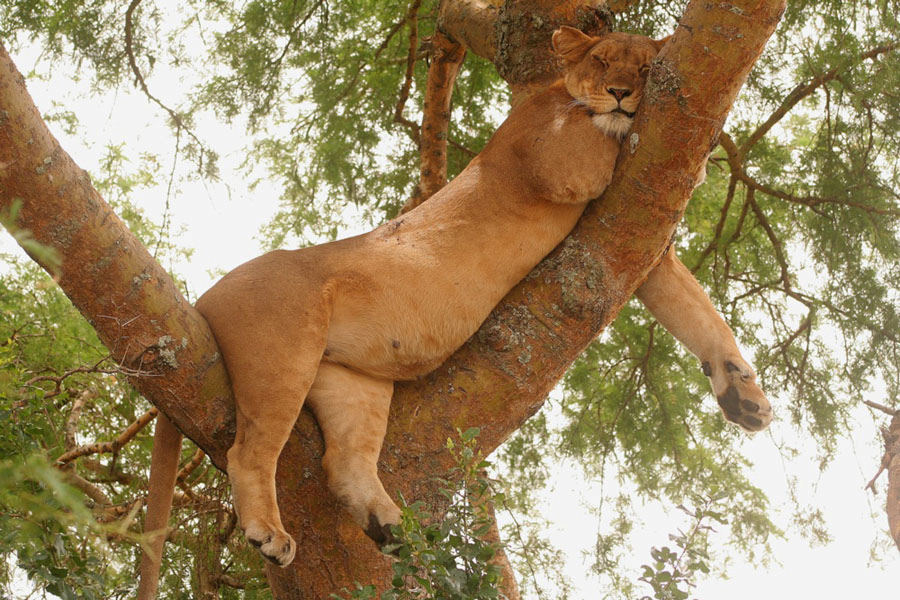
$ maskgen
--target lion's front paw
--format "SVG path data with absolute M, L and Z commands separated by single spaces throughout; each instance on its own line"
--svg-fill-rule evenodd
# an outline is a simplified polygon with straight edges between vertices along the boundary
M 256 522 L 245 528 L 244 533 L 246 538 L 250 544 L 258 548 L 263 556 L 278 566 L 285 567 L 293 561 L 296 551 L 296 543 L 290 535 L 283 531 Z
M 703 362 L 703 371 L 711 379 L 718 403 L 726 419 L 737 424 L 747 431 L 755 432 L 765 429 L 772 420 L 772 408 L 766 396 L 756 383 L 756 377 L 751 367 L 740 358 L 732 358 L 721 361 L 714 366 L 709 362 Z

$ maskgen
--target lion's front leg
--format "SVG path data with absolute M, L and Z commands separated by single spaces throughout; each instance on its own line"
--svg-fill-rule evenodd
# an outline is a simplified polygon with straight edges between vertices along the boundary
M 224 357 L 236 402 L 236 439 L 227 454 L 227 468 L 236 514 L 247 541 L 258 549 L 265 558 L 282 567 L 291 563 L 295 556 L 296 542 L 283 526 L 277 501 L 276 476 L 278 459 L 304 403 L 307 393 L 315 378 L 319 362 L 325 350 L 330 311 L 327 294 L 321 290 L 296 287 L 289 294 L 279 288 L 279 280 L 270 275 L 273 271 L 279 275 L 286 271 L 283 264 L 267 271 L 250 262 L 243 269 L 224 279 L 197 301 L 197 307 L 209 323 Z M 271 254 L 261 260 L 270 261 L 286 255 Z
M 675 255 L 674 248 L 670 248 L 659 265 L 650 273 L 646 282 L 635 293 L 659 322 L 701 360 L 703 371 L 710 378 L 718 403 L 727 419 L 750 431 L 761 431 L 772 421 L 772 411 L 770 403 L 756 382 L 756 375 L 749 363 L 742 357 L 730 329 L 716 310 L 708 296 L 690 272 Z

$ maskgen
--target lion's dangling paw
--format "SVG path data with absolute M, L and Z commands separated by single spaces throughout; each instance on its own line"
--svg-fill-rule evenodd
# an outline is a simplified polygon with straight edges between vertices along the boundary
M 400 542 L 391 529 L 393 525 L 389 523 L 381 524 L 373 513 L 369 515 L 369 524 L 364 530 L 367 536 L 375 542 L 380 549 Z
M 732 357 L 717 362 L 713 367 L 709 361 L 702 363 L 703 371 L 711 380 L 718 403 L 726 419 L 741 426 L 745 431 L 756 432 L 765 429 L 772 420 L 772 408 L 764 393 L 756 383 L 756 376 L 750 365 L 738 357 Z
M 273 563 L 281 567 L 285 567 L 293 561 L 296 551 L 296 544 L 292 537 L 285 532 L 266 527 L 258 523 L 254 523 L 244 529 L 244 534 L 248 542 L 259 550 L 264 557 Z

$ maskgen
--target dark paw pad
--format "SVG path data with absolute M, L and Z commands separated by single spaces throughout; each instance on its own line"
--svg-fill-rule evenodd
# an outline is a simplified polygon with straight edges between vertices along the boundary
M 374 514 L 370 514 L 368 527 L 365 530 L 366 535 L 374 541 L 380 546 L 384 544 L 387 539 L 382 525 L 378 521 Z
M 272 538 L 271 534 L 260 540 L 256 539 L 248 538 L 248 542 L 253 546 L 259 549 L 261 546 L 270 542 Z
M 740 404 L 740 396 L 736 387 L 732 385 L 727 388 L 726 392 L 717 398 L 718 403 L 730 420 L 735 420 L 742 415 Z
M 372 539 L 377 544 L 379 548 L 397 543 L 398 541 L 392 532 L 390 524 L 380 524 L 378 520 L 374 515 L 369 515 L 369 524 L 365 531 L 366 535 Z
M 719 404 L 728 420 L 739 425 L 744 429 L 750 431 L 758 431 L 764 428 L 767 423 L 764 419 L 767 415 L 762 413 L 762 407 L 755 401 L 748 399 L 741 399 L 737 387 L 732 385 L 728 387 L 725 393 L 717 398 Z
M 743 418 L 744 423 L 752 430 L 756 431 L 763 427 L 763 421 L 755 416 L 745 415 Z

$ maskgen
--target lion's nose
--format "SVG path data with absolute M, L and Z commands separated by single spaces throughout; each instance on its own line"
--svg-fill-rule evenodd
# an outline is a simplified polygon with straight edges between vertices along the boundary
M 607 91 L 612 95 L 619 101 L 623 100 L 622 99 L 631 95 L 631 90 L 622 88 L 608 88 Z

